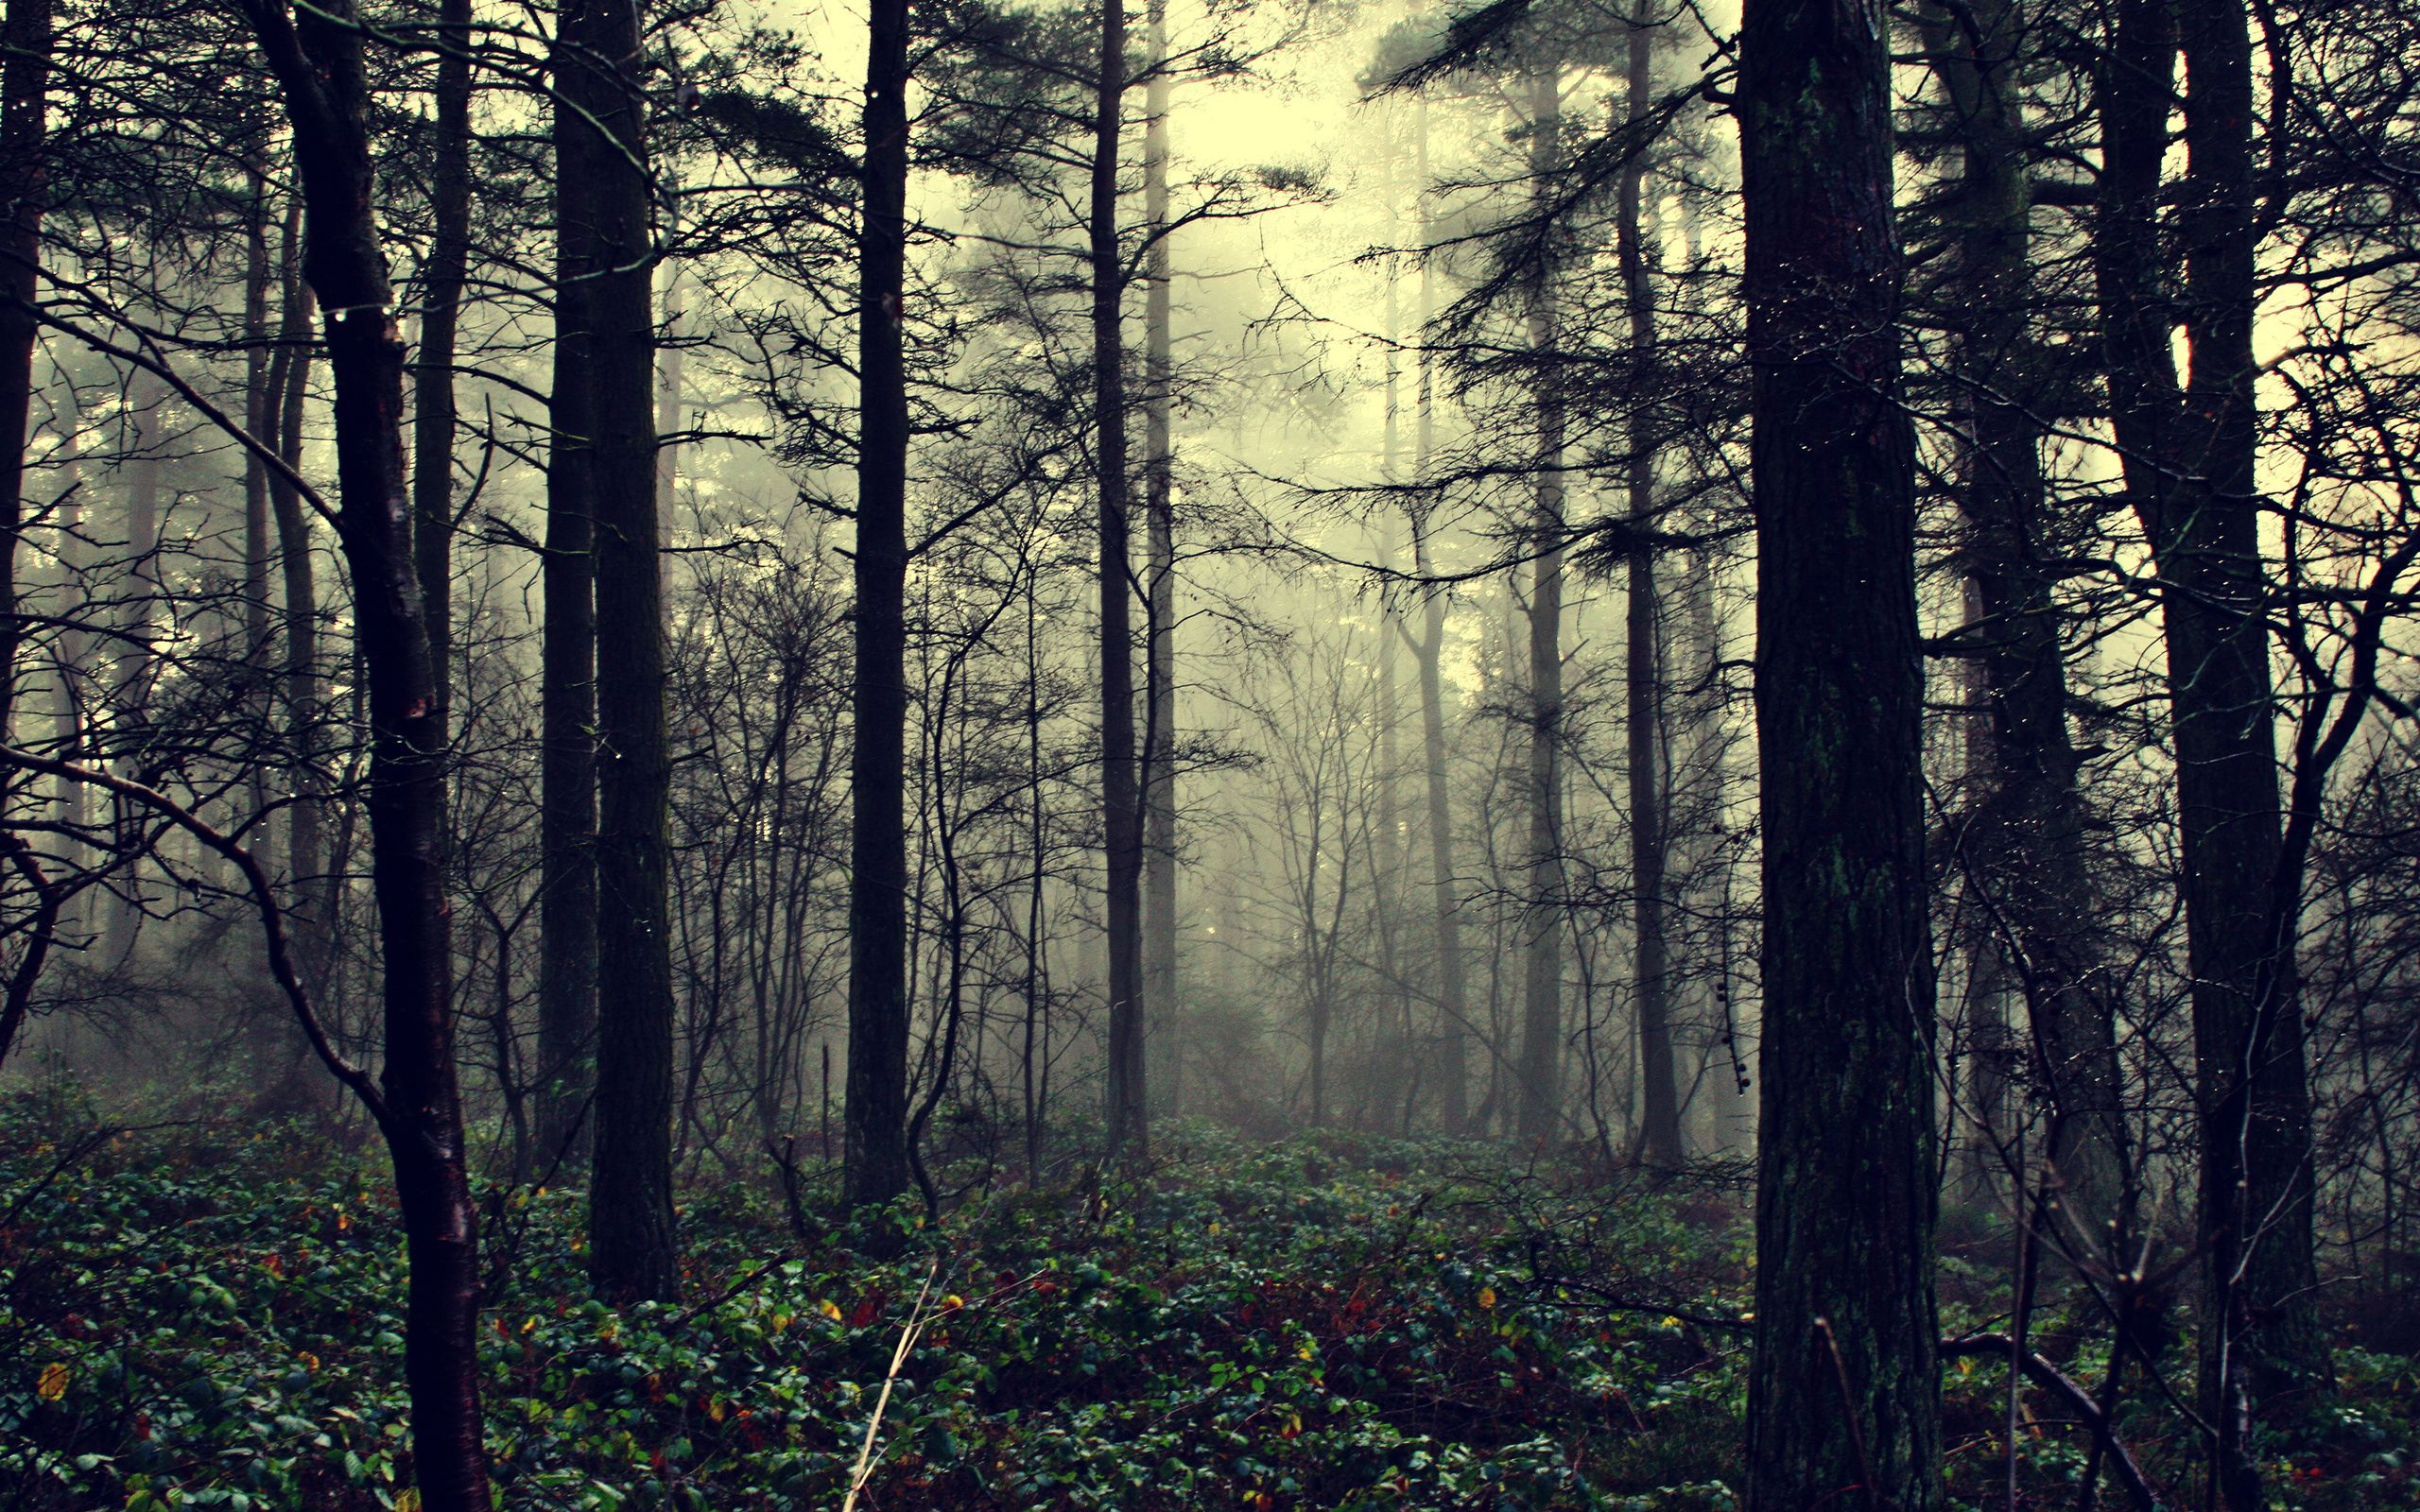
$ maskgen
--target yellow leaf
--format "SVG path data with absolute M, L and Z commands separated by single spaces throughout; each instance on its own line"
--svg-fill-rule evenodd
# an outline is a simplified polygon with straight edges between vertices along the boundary
M 297 1355 L 298 1362 L 307 1370 L 316 1371 L 320 1368 L 320 1361 L 316 1355 L 308 1352 L 302 1352 Z
M 1214 1221 L 1208 1227 L 1208 1233 L 1213 1236 L 1217 1236 L 1222 1231 L 1220 1224 Z
M 1671 1329 L 1677 1329 L 1681 1327 L 1681 1322 L 1676 1316 L 1667 1315 L 1662 1321 L 1661 1327 Z
M 537 1327 L 539 1322 L 538 1318 L 533 1315 L 527 1319 L 520 1332 L 524 1335 L 527 1334 Z
M 1478 1297 L 1478 1305 L 1484 1310 L 1492 1310 L 1496 1304 L 1496 1296 L 1492 1287 L 1482 1286 Z
M 707 1416 L 716 1423 L 721 1423 L 726 1416 L 726 1409 L 722 1400 L 718 1398 L 710 1400 Z
M 416 1487 L 410 1487 L 399 1492 L 394 1501 L 394 1512 L 420 1512 L 423 1501 Z
M 785 1331 L 789 1325 L 792 1319 L 789 1314 L 777 1312 L 771 1315 L 770 1320 L 773 1331 L 777 1335 Z
M 942 1307 L 943 1312 L 953 1312 L 961 1308 L 965 1305 L 962 1297 L 954 1294 L 946 1296 L 942 1298 Z
M 1305 1342 L 1299 1349 L 1299 1357 L 1305 1361 L 1311 1360 L 1314 1355 L 1313 1348 Z
M 841 1319 L 842 1314 L 834 1302 L 827 1298 L 820 1302 L 819 1311 L 825 1316 L 836 1321 Z
M 39 1377 L 38 1394 L 43 1400 L 56 1401 L 63 1397 L 69 1385 L 71 1377 L 69 1367 L 61 1363 L 53 1363 L 43 1367 Z

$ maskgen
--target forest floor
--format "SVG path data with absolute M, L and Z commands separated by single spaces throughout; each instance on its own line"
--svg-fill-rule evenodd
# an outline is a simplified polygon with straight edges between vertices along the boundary
M 500 1506 L 511 1508 L 838 1508 L 906 1328 L 920 1323 L 881 1417 L 863 1507 L 874 1512 L 932 1508 L 1600 1508 L 1710 1512 L 1737 1506 L 1750 1249 L 1737 1170 L 1680 1181 L 1513 1162 L 1493 1146 L 1322 1134 L 1268 1146 L 1187 1124 L 1162 1132 L 1149 1177 L 966 1195 L 884 1262 L 793 1220 L 774 1180 L 696 1191 L 683 1208 L 689 1291 L 683 1305 L 611 1312 L 584 1285 L 579 1194 L 498 1187 L 486 1194 L 492 1272 L 484 1395 Z M 19 1093 L 0 1108 L 0 1509 L 412 1509 L 400 1363 L 404 1266 L 381 1151 L 293 1125 L 120 1126 L 60 1093 Z M 2420 1383 L 2411 1357 L 2343 1348 L 2340 1398 L 2262 1440 L 2277 1508 L 2420 1507 L 2406 1455 L 2420 1443 Z M 1944 1368 L 1952 1504 L 2031 1508 L 2072 1507 L 2089 1440 L 2037 1393 L 2020 1399 L 2012 1457 L 2006 1370 L 1969 1357 Z M 2194 1439 L 2173 1406 L 2137 1378 L 2118 1421 L 2151 1480 L 2180 1505 L 2199 1504 Z M 2004 1326 L 2007 1279 L 1983 1247 L 1944 1261 L 1945 1332 Z M 2047 1308 L 2034 1343 L 2077 1381 L 2100 1382 L 2106 1337 Z M 2180 1338 L 2165 1362 L 2180 1391 L 2190 1341 Z

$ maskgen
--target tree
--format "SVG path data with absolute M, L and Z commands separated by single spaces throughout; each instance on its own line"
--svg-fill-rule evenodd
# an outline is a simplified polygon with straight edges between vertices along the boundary
M 614 1295 L 667 1301 L 677 1296 L 680 1277 L 672 1194 L 673 1007 L 666 842 L 670 770 L 665 718 L 665 650 L 655 455 L 653 262 L 644 97 L 633 73 L 641 49 L 636 0 L 582 0 L 563 16 L 571 41 L 570 97 L 587 137 L 574 168 L 585 177 L 588 446 L 596 635 L 597 947 L 595 1154 L 590 1194 L 592 1277 Z
M 908 981 L 905 625 L 907 464 L 909 426 L 902 336 L 906 275 L 908 46 L 907 0 L 876 0 L 871 9 L 862 165 L 857 310 L 860 412 L 856 513 L 851 892 L 846 1198 L 855 1207 L 886 1203 L 909 1189 L 907 1068 L 911 1009 Z
M 1100 25 L 1087 225 L 1092 303 L 1100 675 L 1102 777 L 1109 1030 L 1105 1116 L 1111 1146 L 1132 1158 L 1142 1155 L 1148 1113 L 1141 971 L 1142 789 L 1136 764 L 1131 618 L 1132 575 L 1123 311 L 1128 278 L 1117 216 L 1124 93 L 1128 84 L 1124 0 L 1100 0 Z
M 1878 4 L 1825 9 L 1785 0 L 1752 0 L 1744 13 L 1736 110 L 1740 125 L 1758 572 L 1756 704 L 1762 751 L 1765 944 L 1754 1350 L 1748 1390 L 1747 1503 L 1760 1512 L 1794 1512 L 1862 1487 L 1867 1503 L 1922 1512 L 1940 1505 L 1934 1280 L 1933 1011 L 1919 739 L 1923 684 L 1914 604 L 1912 436 L 1897 394 L 1900 258 L 1893 229 L 1889 15 Z
M 367 794 L 384 979 L 385 1055 L 378 1091 L 358 1083 L 388 1143 L 405 1221 L 410 1273 L 405 1343 L 416 1486 L 429 1512 L 484 1512 L 490 1504 L 479 1400 L 477 1244 L 453 1057 L 440 837 L 444 778 L 436 725 L 436 681 L 411 552 L 402 426 L 404 357 L 376 219 L 360 34 L 349 3 L 292 15 L 273 0 L 246 0 L 246 13 L 285 94 L 305 205 L 305 273 L 323 308 L 336 404 L 340 490 L 337 524 L 354 591 L 355 630 L 369 684 L 372 759 Z

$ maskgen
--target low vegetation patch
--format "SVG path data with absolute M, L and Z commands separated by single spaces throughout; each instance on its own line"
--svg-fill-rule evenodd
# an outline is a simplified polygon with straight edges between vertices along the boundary
M 901 1214 L 895 1259 L 868 1259 L 865 1232 L 797 1233 L 779 1196 L 737 1184 L 698 1194 L 683 1214 L 690 1266 L 685 1304 L 610 1310 L 584 1282 L 579 1194 L 521 1188 L 490 1192 L 486 1237 L 493 1258 L 484 1383 L 499 1504 L 508 1508 L 838 1508 L 893 1367 L 859 1505 L 872 1508 L 1603 1508 L 1711 1512 L 1737 1506 L 1749 1255 L 1737 1195 L 1721 1181 L 1599 1177 L 1517 1166 L 1485 1146 L 1323 1136 L 1253 1147 L 1200 1126 L 1164 1137 L 1150 1174 L 969 1196 L 932 1225 Z M 403 1253 L 383 1160 L 297 1127 L 112 1129 L 59 1105 L 20 1101 L 0 1140 L 0 1507 L 413 1508 L 403 1384 Z M 2402 1460 L 2417 1396 L 2410 1360 L 2347 1353 L 2344 1394 L 2326 1423 L 2273 1444 L 2280 1507 L 2411 1506 Z M 1963 1359 L 1945 1372 L 1960 1504 L 2004 1506 L 2006 1374 L 1996 1363 Z M 2019 1504 L 2072 1506 L 2087 1441 L 2032 1394 L 2019 1400 Z M 2193 1445 L 2169 1405 L 2140 1390 L 2121 1417 L 2152 1472 L 2187 1478 Z M 2090 1343 L 2045 1333 L 2071 1373 L 2097 1382 Z M 1973 1273 L 1951 1323 L 1988 1323 L 1989 1284 Z

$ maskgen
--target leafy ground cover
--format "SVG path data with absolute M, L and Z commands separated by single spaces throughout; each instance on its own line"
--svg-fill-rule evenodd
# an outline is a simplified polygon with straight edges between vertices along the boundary
M 698 1194 L 683 1213 L 691 1265 L 684 1305 L 610 1311 L 584 1287 L 578 1194 L 493 1191 L 486 1400 L 500 1505 L 515 1508 L 838 1508 L 893 1365 L 864 1505 L 873 1508 L 1606 1508 L 1706 1512 L 1734 1507 L 1746 1357 L 1747 1232 L 1733 1191 L 1517 1166 L 1485 1146 L 1325 1136 L 1258 1146 L 1193 1127 L 1164 1138 L 1150 1177 L 971 1197 L 929 1227 L 903 1214 L 897 1258 L 873 1261 L 840 1233 L 796 1232 L 779 1198 L 739 1183 Z M 400 1356 L 402 1246 L 377 1154 L 294 1127 L 112 1129 L 60 1100 L 19 1099 L 0 1124 L 0 1507 L 411 1508 Z M 2270 1444 L 2280 1506 L 2324 1509 L 2417 1505 L 2401 1463 L 2420 1398 L 2410 1359 L 2347 1351 L 2343 1399 Z M 1958 1504 L 2002 1507 L 2010 1460 L 2004 1369 L 1966 1359 L 1945 1372 Z M 2086 1441 L 2031 1393 L 2018 1399 L 2018 1505 L 2072 1506 Z M 2188 1494 L 2192 1440 L 2170 1406 L 2144 1391 L 2123 1419 L 2147 1469 Z M 1971 1263 L 1950 1279 L 1952 1328 L 1990 1322 L 1990 1279 Z M 2043 1336 L 2078 1378 L 2098 1381 L 2088 1331 Z

